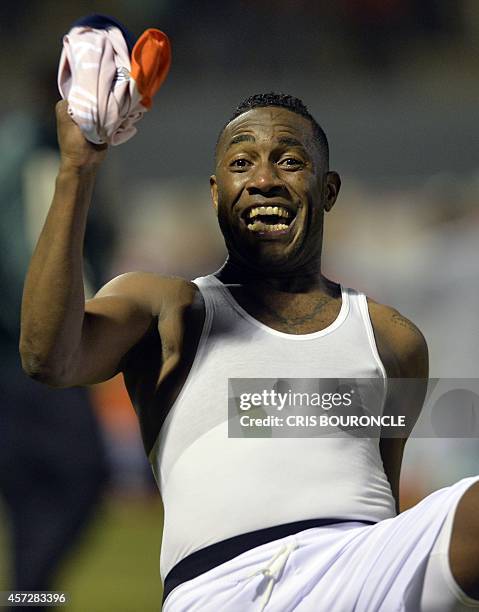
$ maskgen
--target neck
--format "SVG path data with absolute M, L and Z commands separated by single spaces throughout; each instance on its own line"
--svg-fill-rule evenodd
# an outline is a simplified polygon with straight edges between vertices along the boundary
M 269 292 L 300 293 L 320 293 L 332 294 L 334 290 L 331 282 L 322 275 L 320 262 L 310 267 L 303 266 L 292 272 L 285 273 L 260 270 L 235 261 L 229 255 L 224 264 L 215 274 L 224 284 L 235 284 L 251 289 L 256 289 L 261 293 Z

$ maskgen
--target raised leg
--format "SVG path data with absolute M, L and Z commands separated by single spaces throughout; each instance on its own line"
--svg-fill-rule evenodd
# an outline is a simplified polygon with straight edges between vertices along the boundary
M 454 519 L 449 552 L 449 557 L 452 574 L 460 587 L 470 598 L 479 599 L 479 482 L 473 485 L 468 489 L 459 502 Z

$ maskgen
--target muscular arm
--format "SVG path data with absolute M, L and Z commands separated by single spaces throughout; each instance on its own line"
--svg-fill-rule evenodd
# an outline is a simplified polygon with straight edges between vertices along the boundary
M 96 297 L 85 304 L 83 285 L 83 244 L 87 215 L 97 169 L 105 155 L 105 149 L 88 143 L 66 112 L 66 102 L 57 104 L 58 135 L 61 153 L 61 163 L 52 204 L 29 267 L 23 294 L 20 350 L 24 369 L 31 376 L 54 386 L 69 386 L 105 380 L 117 372 L 122 356 L 146 331 L 151 322 L 156 305 L 147 297 L 154 281 L 151 275 L 125 275 L 107 285 Z
M 414 324 L 392 308 L 370 301 L 369 305 L 378 351 L 385 367 L 389 382 L 385 408 L 385 413 L 400 415 L 407 415 L 407 421 L 410 425 L 409 432 L 419 416 L 426 395 L 428 374 L 428 351 L 426 342 L 422 334 Z M 404 449 L 408 435 L 400 438 L 382 437 L 380 441 L 380 450 L 383 463 L 399 512 L 399 493 L 400 471 Z M 401 379 L 408 379 L 401 385 Z

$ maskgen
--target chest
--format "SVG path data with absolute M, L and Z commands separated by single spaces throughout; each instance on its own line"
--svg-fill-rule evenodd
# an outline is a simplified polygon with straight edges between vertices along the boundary
M 261 298 L 253 300 L 246 294 L 238 290 L 231 293 L 240 306 L 251 316 L 274 330 L 290 334 L 306 334 L 321 331 L 330 326 L 337 318 L 341 310 L 342 302 L 341 298 L 334 299 L 328 296 L 319 296 L 315 297 L 305 296 L 298 296 L 286 299 L 277 298 L 273 300 Z

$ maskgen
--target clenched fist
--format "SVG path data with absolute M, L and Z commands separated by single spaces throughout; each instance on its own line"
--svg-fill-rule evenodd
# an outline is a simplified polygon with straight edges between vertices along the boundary
M 79 170 L 95 168 L 100 165 L 106 155 L 108 145 L 96 145 L 88 141 L 83 135 L 80 129 L 68 114 L 68 101 L 62 100 L 56 104 L 57 134 L 60 149 L 62 166 Z

